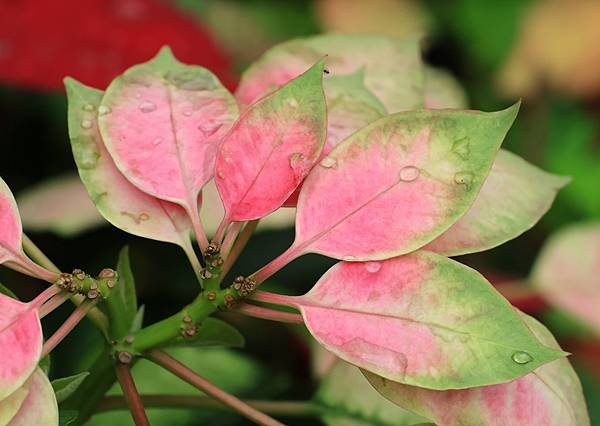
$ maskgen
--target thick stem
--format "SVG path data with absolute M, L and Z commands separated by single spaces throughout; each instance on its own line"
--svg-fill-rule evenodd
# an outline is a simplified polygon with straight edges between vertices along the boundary
M 259 270 L 250 276 L 256 281 L 257 285 L 259 285 L 293 260 L 302 254 L 302 247 L 291 245 L 286 251 Z
M 203 408 L 221 410 L 231 410 L 231 408 L 217 400 L 207 397 L 203 397 L 183 395 L 154 394 L 156 395 L 141 395 L 142 401 L 145 407 L 152 408 Z M 257 400 L 246 400 L 245 403 L 258 410 L 273 415 L 278 415 L 290 417 L 309 417 L 317 415 L 319 412 L 318 407 L 314 406 L 310 401 L 279 401 Z M 102 399 L 97 407 L 97 412 L 102 412 L 125 409 L 127 408 L 127 404 L 123 396 L 107 396 Z
M 225 260 L 222 269 L 221 277 L 224 278 L 227 274 L 245 247 L 249 240 L 259 223 L 259 219 L 253 220 L 247 223 L 244 228 L 239 235 L 235 243 L 227 253 L 223 255 Z
M 252 300 L 267 303 L 297 308 L 297 306 L 294 302 L 295 296 L 291 296 L 278 294 L 265 291 L 256 290 L 248 297 Z
M 93 306 L 96 302 L 86 302 L 77 307 L 75 310 L 51 337 L 44 343 L 41 356 L 42 358 L 55 348 L 75 327 Z
M 260 425 L 271 426 L 282 426 L 283 424 L 269 416 L 261 412 L 232 395 L 224 391 L 191 370 L 169 355 L 159 350 L 153 350 L 148 353 L 149 359 L 200 390 L 208 395 L 213 397 L 249 419 Z
M 269 320 L 288 323 L 303 324 L 304 322 L 303 318 L 300 314 L 280 311 L 268 308 L 245 303 L 241 303 L 233 312 L 238 312 L 248 316 Z
M 141 399 L 136 387 L 128 365 L 122 364 L 117 364 L 115 367 L 116 376 L 123 392 L 124 399 L 136 426 L 149 426 L 149 422 Z
M 58 294 L 39 307 L 39 318 L 41 319 L 56 309 L 69 299 L 71 295 L 68 293 L 64 293 L 62 294 Z

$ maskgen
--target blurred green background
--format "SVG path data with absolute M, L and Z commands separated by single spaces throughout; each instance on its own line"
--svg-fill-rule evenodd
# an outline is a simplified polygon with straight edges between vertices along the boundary
M 600 2 L 593 0 L 453 0 L 325 0 L 284 2 L 275 0 L 220 1 L 208 0 L 89 2 L 55 1 L 51 11 L 44 8 L 44 1 L 0 0 L 0 136 L 2 143 L 0 174 L 17 195 L 43 182 L 75 171 L 67 135 L 66 100 L 58 75 L 72 75 L 89 84 L 104 84 L 129 65 L 148 59 L 161 44 L 172 44 L 176 55 L 181 44 L 182 59 L 208 66 L 232 88 L 241 72 L 271 46 L 287 39 L 328 31 L 382 33 L 397 36 L 422 35 L 425 61 L 451 72 L 464 87 L 472 109 L 500 110 L 522 97 L 523 107 L 503 146 L 548 171 L 573 177 L 573 182 L 561 192 L 549 214 L 528 233 L 496 249 L 460 259 L 492 277 L 526 278 L 544 241 L 564 225 L 600 218 Z M 30 231 L 30 236 L 63 269 L 81 268 L 94 274 L 104 267 L 114 267 L 121 246 L 128 245 L 141 301 L 146 307 L 146 322 L 152 322 L 174 312 L 195 296 L 194 275 L 176 247 L 134 237 L 106 225 L 67 236 L 48 231 Z M 215 350 L 203 354 L 202 368 L 214 375 L 213 380 L 242 396 L 257 398 L 304 399 L 312 397 L 317 385 L 310 373 L 310 348 L 297 329 L 231 314 L 222 316 L 246 334 L 246 350 Z M 60 377 L 85 369 L 102 339 L 90 324 L 85 323 L 59 347 L 52 361 L 51 376 Z M 234 270 L 249 274 L 281 252 L 293 239 L 293 229 L 265 230 L 255 235 Z M 284 268 L 269 285 L 289 294 L 299 294 L 309 289 L 333 261 L 317 256 L 307 256 Z M 600 424 L 600 368 L 590 368 L 589 354 L 574 352 L 573 360 L 584 385 L 593 424 Z M 180 410 L 162 415 L 158 424 L 246 424 L 238 418 L 212 414 L 191 414 Z M 48 200 L 40 209 L 86 223 L 76 194 Z M 534 313 L 552 327 L 568 350 L 575 333 L 567 316 L 538 309 Z M 0 280 L 24 299 L 30 299 L 40 288 L 38 283 L 2 268 Z M 63 20 L 67 10 L 72 23 L 78 15 L 72 10 L 77 7 L 90 23 L 75 24 L 98 27 L 103 40 L 77 41 L 78 32 Z M 69 314 L 68 306 L 51 315 L 46 332 L 50 333 Z M 128 424 L 128 414 L 121 412 L 96 424 Z M 236 372 L 219 369 L 220 360 L 232 358 Z M 78 62 L 76 58 L 86 56 L 86 46 L 90 46 L 90 55 L 104 55 Z M 289 424 L 321 424 L 303 419 Z M 596 342 L 585 335 L 594 355 Z M 160 389 L 161 377 L 153 376 L 154 386 Z M 111 67 L 104 66 L 109 58 L 118 58 Z M 90 18 L 95 9 L 104 11 Z

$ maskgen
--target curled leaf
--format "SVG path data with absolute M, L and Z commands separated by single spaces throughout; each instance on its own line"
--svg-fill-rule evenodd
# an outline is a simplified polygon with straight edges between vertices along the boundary
M 294 254 L 312 252 L 347 260 L 371 260 L 384 259 L 410 252 L 424 245 L 445 231 L 465 213 L 474 201 L 492 165 L 493 159 L 516 114 L 517 105 L 494 114 L 471 111 L 420 111 L 395 114 L 381 119 L 354 134 L 339 145 L 313 169 L 303 185 L 299 201 L 296 222 L 296 239 L 290 251 Z
M 21 405 L 19 410 L 7 425 L 10 426 L 28 426 L 32 425 L 41 426 L 54 426 L 58 424 L 58 406 L 52 386 L 46 375 L 40 369 L 36 369 L 28 380 L 23 386 L 28 390 L 27 396 Z
M 7 397 L 21 386 L 33 372 L 37 365 L 41 355 L 43 340 L 42 331 L 37 309 L 30 304 L 24 303 L 4 295 L 0 295 L 0 348 L 2 348 L 2 362 L 0 362 L 0 400 Z
M 427 245 L 425 249 L 449 256 L 455 256 L 490 249 L 518 236 L 532 227 L 549 209 L 559 189 L 568 183 L 569 179 L 544 172 L 516 155 L 504 150 L 499 150 L 491 170 L 474 202 L 466 213 L 445 232 Z M 470 150 L 466 141 L 464 150 Z
M 600 336 L 600 312 L 598 308 L 600 301 L 600 221 L 571 226 L 561 231 L 551 238 L 544 248 L 536 261 L 531 278 L 533 285 L 538 288 L 542 296 L 558 307 L 592 328 Z
M 326 109 L 322 86 L 323 59 L 307 71 L 272 94 L 254 104 L 244 112 L 228 134 L 224 138 L 217 155 L 215 181 L 225 208 L 226 213 L 223 223 L 256 219 L 265 216 L 280 207 L 302 181 L 317 160 L 325 142 L 326 132 Z
M 155 198 L 141 191 L 127 180 L 116 167 L 104 145 L 97 124 L 98 114 L 104 114 L 109 112 L 99 106 L 104 92 L 86 86 L 68 77 L 65 81 L 69 105 L 69 133 L 75 161 L 82 181 L 92 201 L 102 216 L 112 224 L 126 232 L 143 237 L 172 243 L 182 246 L 190 245 L 189 236 L 191 225 L 182 208 L 175 204 Z
M 415 252 L 410 254 L 379 262 L 341 262 L 330 269 L 306 295 L 290 298 L 290 302 L 300 309 L 310 332 L 324 347 L 346 361 L 391 380 L 432 389 L 457 389 L 505 382 L 521 376 L 548 362 L 563 356 L 561 351 L 549 348 L 539 342 L 508 302 L 477 272 L 448 258 L 430 252 Z
M 401 39 L 376 35 L 327 34 L 290 41 L 277 45 L 266 53 L 245 72 L 236 92 L 236 97 L 242 105 L 249 105 L 269 93 L 296 77 L 325 55 L 328 55 L 328 69 L 332 76 L 348 75 L 364 69 L 365 85 L 383 104 L 389 113 L 419 108 L 423 106 L 423 71 L 418 42 L 416 38 Z M 324 88 L 327 92 L 327 81 Z
M 409 386 L 388 380 L 366 371 L 364 373 L 372 385 L 384 396 L 399 405 L 429 419 L 442 426 L 455 426 L 471 424 L 483 424 L 491 426 L 584 426 L 590 424 L 585 401 L 578 377 L 566 357 L 541 366 L 532 372 L 509 383 L 460 390 L 438 391 Z M 541 323 L 530 317 L 521 313 L 523 319 L 531 330 L 542 343 L 549 347 L 561 349 L 552 335 Z
M 99 108 L 111 112 L 99 115 L 98 124 L 105 144 L 117 166 L 126 177 L 141 190 L 155 197 L 179 204 L 186 210 L 192 221 L 199 241 L 205 238 L 199 219 L 198 200 L 200 190 L 213 175 L 216 149 L 221 139 L 238 115 L 237 105 L 233 97 L 210 71 L 200 67 L 184 65 L 176 60 L 168 48 L 163 48 L 156 57 L 146 63 L 134 66 L 112 82 L 105 93 Z

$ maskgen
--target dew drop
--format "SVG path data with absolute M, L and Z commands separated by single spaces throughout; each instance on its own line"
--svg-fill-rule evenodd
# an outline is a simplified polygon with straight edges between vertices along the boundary
M 141 221 L 146 221 L 150 219 L 150 216 L 146 213 L 141 213 L 140 215 L 139 213 L 138 219 L 141 223 Z
M 399 175 L 401 181 L 406 182 L 410 182 L 415 180 L 419 177 L 420 173 L 420 171 L 417 167 L 411 166 L 406 166 L 401 169 Z
M 223 125 L 222 123 L 213 122 L 209 122 L 202 125 L 198 126 L 199 130 L 203 132 L 204 136 L 208 137 L 211 136 L 217 132 Z
M 82 120 L 80 124 L 83 129 L 88 129 L 92 128 L 93 124 L 93 123 L 91 120 L 85 119 L 83 120 Z
M 160 145 L 163 141 L 163 138 L 159 137 L 155 139 L 152 142 L 153 145 L 156 146 Z
M 337 164 L 337 160 L 335 158 L 331 157 L 325 157 L 320 163 L 321 166 L 325 168 L 336 168 Z
M 518 352 L 513 353 L 511 357 L 514 362 L 518 364 L 526 364 L 532 361 L 533 361 L 533 359 L 531 355 L 526 352 L 520 351 L 516 351 Z
M 373 261 L 369 262 L 368 261 L 365 265 L 365 269 L 369 272 L 371 273 L 375 273 L 379 271 L 381 268 L 381 263 Z
M 224 158 L 225 163 L 229 163 L 228 164 L 232 162 L 232 158 L 227 156 L 225 157 Z
M 297 108 L 299 106 L 298 102 L 295 98 L 291 98 L 287 100 L 287 104 L 291 107 L 293 108 Z
M 304 177 L 307 171 L 307 167 L 309 166 L 309 162 L 307 162 L 304 154 L 300 153 L 294 153 L 289 156 L 289 163 L 296 178 L 301 179 Z
M 469 140 L 467 137 L 464 137 L 453 142 L 452 149 L 453 152 L 463 159 L 467 159 L 470 153 Z
M 217 172 L 217 176 L 221 179 L 225 179 L 225 174 L 223 170 L 222 169 L 218 169 Z
M 456 184 L 465 185 L 466 189 L 469 189 L 473 179 L 473 174 L 469 172 L 457 172 L 454 176 L 454 180 Z
M 187 110 L 183 112 L 183 115 L 187 117 L 188 117 L 192 116 L 192 112 L 191 110 Z
M 135 96 L 136 99 L 141 99 L 142 96 L 141 93 L 136 93 Z
M 82 108 L 84 111 L 91 112 L 95 110 L 95 106 L 91 104 L 85 104 Z
M 355 261 L 357 260 L 356 256 L 350 255 L 346 255 L 348 256 L 344 256 L 343 255 L 342 260 L 347 261 Z
M 110 107 L 103 105 L 101 105 L 98 109 L 98 114 L 101 116 L 105 115 L 111 112 L 111 111 Z
M 145 101 L 141 103 L 140 102 L 139 108 L 141 112 L 146 113 L 152 112 L 156 110 L 156 104 L 150 101 Z

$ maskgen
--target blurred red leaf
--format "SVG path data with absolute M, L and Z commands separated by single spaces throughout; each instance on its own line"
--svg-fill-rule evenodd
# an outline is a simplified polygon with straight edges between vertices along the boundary
M 228 60 L 209 32 L 199 26 L 197 22 L 166 2 L 158 0 L 62 0 L 58 1 L 32 0 L 0 0 L 0 83 L 15 85 L 41 90 L 62 90 L 62 80 L 67 74 L 91 86 L 105 88 L 111 80 L 133 64 L 147 60 L 163 45 L 170 45 L 176 56 L 185 62 L 199 64 L 213 71 L 229 88 L 233 88 L 235 80 L 231 72 Z

